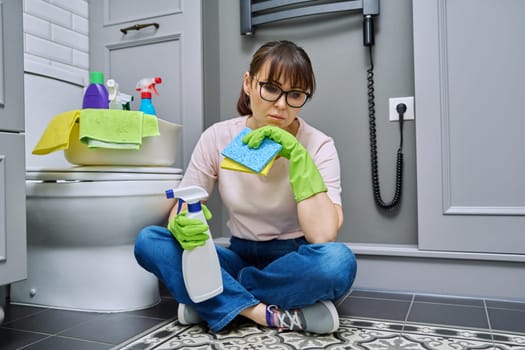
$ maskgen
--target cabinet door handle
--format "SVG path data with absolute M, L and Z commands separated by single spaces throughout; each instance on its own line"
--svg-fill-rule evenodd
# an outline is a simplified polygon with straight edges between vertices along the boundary
M 153 26 L 157 29 L 159 28 L 159 24 L 157 23 L 148 23 L 144 24 L 136 24 L 132 26 L 125 28 L 121 28 L 120 31 L 124 34 L 126 35 L 129 30 L 140 30 L 146 27 Z

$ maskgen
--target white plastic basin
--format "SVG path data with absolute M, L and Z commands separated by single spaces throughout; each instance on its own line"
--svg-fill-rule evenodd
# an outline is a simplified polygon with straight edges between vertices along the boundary
M 154 166 L 170 166 L 175 163 L 177 154 L 182 126 L 178 124 L 159 119 L 158 120 L 160 136 L 157 136 L 144 138 L 140 150 L 134 150 L 109 149 L 97 148 L 89 148 L 84 144 L 79 141 L 79 123 L 75 124 L 70 135 L 69 148 L 64 150 L 64 155 L 67 161 L 73 164 L 80 165 L 97 165 Z

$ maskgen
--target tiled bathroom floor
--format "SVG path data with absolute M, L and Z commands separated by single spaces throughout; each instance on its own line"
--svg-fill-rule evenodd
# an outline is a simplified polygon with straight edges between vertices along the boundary
M 158 324 L 176 316 L 177 304 L 161 287 L 162 302 L 151 308 L 137 311 L 107 314 L 101 313 L 89 313 L 15 305 L 8 305 L 5 310 L 6 316 L 0 328 L 0 350 L 28 349 L 33 350 L 98 350 L 109 349 Z M 340 314 L 362 319 L 389 320 L 404 324 L 416 323 L 482 330 L 490 338 L 492 334 L 502 331 L 525 335 L 525 303 L 520 303 L 479 299 L 469 299 L 413 294 L 403 294 L 373 291 L 355 290 L 338 306 Z

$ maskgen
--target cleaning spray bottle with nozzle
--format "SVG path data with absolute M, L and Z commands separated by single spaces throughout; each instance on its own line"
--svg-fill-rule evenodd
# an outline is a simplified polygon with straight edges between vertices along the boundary
M 205 245 L 189 250 L 184 250 L 182 257 L 182 269 L 185 286 L 190 297 L 193 302 L 198 303 L 209 299 L 223 292 L 222 274 L 215 246 L 209 230 L 205 233 L 211 237 L 206 240 Z M 187 218 L 196 218 L 205 223 L 207 222 L 201 207 L 201 200 L 208 198 L 208 193 L 202 188 L 198 186 L 190 186 L 186 187 L 166 190 L 166 198 L 177 198 L 187 202 L 188 209 Z
M 155 85 L 161 83 L 162 79 L 159 77 L 155 77 L 153 78 L 144 78 L 139 81 L 136 86 L 136 91 L 140 91 L 141 97 L 141 101 L 140 105 L 139 110 L 147 114 L 156 115 L 156 111 L 153 105 L 151 100 L 152 96 L 152 93 L 159 95 L 156 89 Z
M 130 102 L 133 101 L 133 96 L 120 92 L 119 88 L 119 84 L 113 79 L 109 79 L 106 81 L 106 85 L 109 95 L 109 109 L 126 110 L 130 110 Z

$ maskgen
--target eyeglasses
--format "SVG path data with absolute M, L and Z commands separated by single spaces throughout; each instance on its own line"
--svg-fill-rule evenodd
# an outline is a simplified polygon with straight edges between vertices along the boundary
M 270 102 L 274 102 L 280 99 L 284 93 L 286 102 L 290 107 L 295 108 L 301 108 L 308 100 L 312 95 L 308 93 L 300 90 L 293 90 L 285 91 L 277 85 L 272 83 L 259 81 L 260 90 L 259 90 L 261 98 L 266 101 Z

